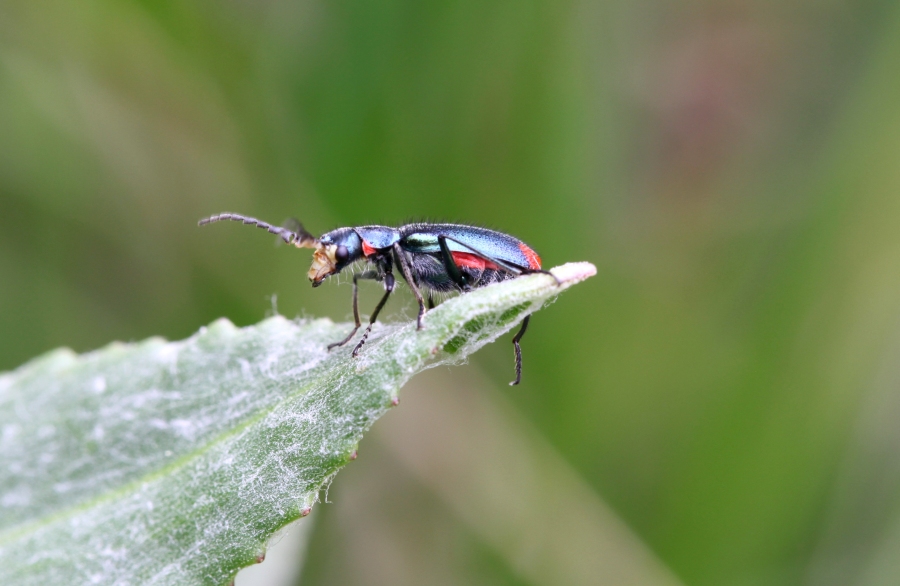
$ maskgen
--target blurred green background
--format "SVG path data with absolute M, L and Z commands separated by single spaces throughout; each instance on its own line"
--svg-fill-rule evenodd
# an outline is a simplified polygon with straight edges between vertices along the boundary
M 900 7 L 895 1 L 665 2 L 496 1 L 456 2 L 269 0 L 31 2 L 4 0 L 0 3 L 0 369 L 9 369 L 58 345 L 86 351 L 110 342 L 159 335 L 178 340 L 221 315 L 246 326 L 276 309 L 282 314 L 350 318 L 350 286 L 333 284 L 313 291 L 305 277 L 310 256 L 236 224 L 196 228 L 197 218 L 226 210 L 277 222 L 296 215 L 314 234 L 345 225 L 437 218 L 487 225 L 519 236 L 540 252 L 546 266 L 589 259 L 599 274 L 536 316 L 524 340 L 524 384 L 509 389 L 513 360 L 508 339 L 485 349 L 467 366 L 431 373 L 406 394 L 427 396 L 432 386 L 473 390 L 496 406 L 588 492 L 550 493 L 577 511 L 584 498 L 610 508 L 641 550 L 688 585 L 900 584 Z M 508 538 L 490 538 L 440 480 L 430 482 L 386 440 L 362 445 L 360 460 L 337 477 L 327 505 L 317 506 L 302 583 L 523 584 L 548 582 L 525 567 Z M 378 519 L 349 515 L 341 500 L 370 511 L 380 506 L 352 498 L 377 492 L 391 499 Z M 382 314 L 392 321 L 411 315 L 414 302 L 405 287 Z M 393 411 L 372 433 L 412 423 L 415 409 Z M 543 531 L 553 514 L 536 510 L 526 526 Z M 580 533 L 561 527 L 560 547 L 578 547 Z M 364 286 L 361 311 L 369 312 L 380 291 Z M 618 583 L 601 571 L 595 584 Z M 514 499 L 523 486 L 505 486 Z

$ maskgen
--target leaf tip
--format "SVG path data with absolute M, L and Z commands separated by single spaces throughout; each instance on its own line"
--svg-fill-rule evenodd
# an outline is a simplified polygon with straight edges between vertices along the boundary
M 597 270 L 595 265 L 589 262 L 573 262 L 564 264 L 553 268 L 549 271 L 563 284 L 569 285 L 577 283 L 596 275 Z

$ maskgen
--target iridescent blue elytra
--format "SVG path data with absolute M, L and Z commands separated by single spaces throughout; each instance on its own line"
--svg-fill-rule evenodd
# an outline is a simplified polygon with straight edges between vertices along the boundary
M 365 279 L 383 282 L 385 293 L 371 315 L 368 326 L 352 353 L 355 358 L 363 346 L 379 313 L 392 293 L 396 282 L 393 271 L 396 266 L 416 297 L 419 307 L 417 325 L 421 330 L 426 310 L 426 302 L 420 289 L 426 289 L 429 309 L 434 307 L 432 292 L 463 292 L 525 274 L 539 272 L 550 274 L 541 269 L 541 259 L 533 249 L 515 237 L 485 228 L 458 224 L 436 223 L 414 223 L 395 228 L 377 225 L 337 228 L 315 239 L 296 219 L 282 227 L 277 227 L 253 218 L 231 213 L 223 213 L 200 220 L 199 225 L 225 220 L 239 221 L 245 224 L 257 226 L 281 237 L 284 241 L 297 247 L 315 249 L 308 276 L 314 287 L 358 261 L 364 261 L 371 267 L 353 275 L 353 308 L 355 328 L 345 339 L 330 345 L 329 349 L 344 345 L 352 339 L 361 326 L 358 308 L 358 280 Z M 519 343 L 529 323 L 530 315 L 524 318 L 520 330 L 513 338 L 516 360 L 516 378 L 511 384 L 518 384 L 521 378 L 521 351 Z

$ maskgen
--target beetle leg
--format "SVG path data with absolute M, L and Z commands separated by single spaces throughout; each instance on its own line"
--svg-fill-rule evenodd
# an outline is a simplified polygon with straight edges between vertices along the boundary
M 356 357 L 364 344 L 376 320 L 379 313 L 387 301 L 393 290 L 395 283 L 395 278 L 391 272 L 384 273 L 385 294 L 375 308 L 370 318 L 369 323 L 361 339 L 353 351 L 351 356 Z M 357 323 L 359 322 L 357 317 Z
M 357 281 L 360 279 L 367 279 L 374 280 L 378 279 L 379 275 L 378 271 L 366 271 L 366 272 L 354 274 L 353 279 L 352 305 L 355 323 L 355 327 L 346 338 L 338 342 L 327 345 L 328 350 L 344 345 L 353 337 L 361 326 L 361 322 L 358 307 L 358 286 Z
M 510 382 L 510 386 L 514 386 L 519 384 L 521 379 L 522 362 L 521 349 L 519 343 L 527 328 L 531 316 L 529 315 L 523 319 L 521 328 L 514 337 L 512 341 L 515 349 L 516 369 L 516 377 L 514 381 Z
M 462 273 L 457 265 L 447 244 L 447 238 L 443 235 L 438 235 L 438 241 L 441 252 L 442 262 L 447 273 L 451 280 L 462 290 L 469 290 L 470 288 L 466 278 Z
M 394 254 L 400 267 L 404 277 L 415 296 L 419 306 L 419 310 L 417 318 L 417 329 L 420 330 L 423 328 L 423 320 L 426 309 L 423 297 L 414 279 L 409 266 L 409 262 L 405 255 L 405 253 L 398 243 L 393 243 Z

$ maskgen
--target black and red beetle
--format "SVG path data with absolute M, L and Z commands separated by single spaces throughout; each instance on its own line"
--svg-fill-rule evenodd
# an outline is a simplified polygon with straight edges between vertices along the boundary
M 541 259 L 533 249 L 515 237 L 489 229 L 466 225 L 442 223 L 412 223 L 395 228 L 377 225 L 337 228 L 316 239 L 295 220 L 287 227 L 278 227 L 250 217 L 232 213 L 223 213 L 199 220 L 199 226 L 225 220 L 237 221 L 264 229 L 296 247 L 316 249 L 308 276 L 314 288 L 324 280 L 360 260 L 372 265 L 371 269 L 354 274 L 352 302 L 355 327 L 345 339 L 329 345 L 329 349 L 341 346 L 350 341 L 361 326 L 358 307 L 358 279 L 381 281 L 386 292 L 371 314 L 368 326 L 352 353 L 355 358 L 363 346 L 379 313 L 389 298 L 395 286 L 393 267 L 397 266 L 416 298 L 419 308 L 417 319 L 418 330 L 422 328 L 427 304 L 419 288 L 428 290 L 428 308 L 434 308 L 432 292 L 463 292 L 528 273 L 550 273 L 541 269 Z M 522 361 L 519 343 L 529 323 L 530 315 L 524 318 L 521 327 L 513 339 L 516 363 L 516 378 L 510 385 L 520 383 Z

